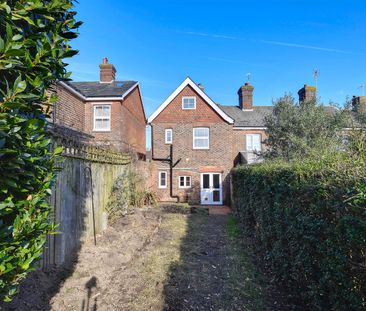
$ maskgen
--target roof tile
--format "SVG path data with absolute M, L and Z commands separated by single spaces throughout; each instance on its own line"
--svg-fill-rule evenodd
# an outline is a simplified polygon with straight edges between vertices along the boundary
M 95 82 L 85 82 L 63 81 L 68 85 L 84 96 L 87 97 L 121 97 L 133 86 L 138 82 L 136 81 L 115 81 L 111 83 L 100 83 L 99 81 Z

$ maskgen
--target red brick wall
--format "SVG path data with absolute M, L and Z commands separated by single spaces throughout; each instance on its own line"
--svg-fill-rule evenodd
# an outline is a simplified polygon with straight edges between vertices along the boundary
M 128 142 L 125 142 L 122 133 L 123 126 L 124 122 L 122 114 L 122 107 L 121 102 L 117 101 L 111 102 L 103 102 L 100 101 L 96 102 L 87 102 L 85 106 L 85 131 L 90 134 L 94 136 L 94 141 L 97 145 L 106 146 L 112 149 L 120 151 L 124 151 L 128 150 Z M 93 107 L 96 105 L 101 105 L 103 104 L 107 104 L 111 105 L 111 126 L 110 131 L 93 131 Z
M 53 110 L 53 119 L 52 121 L 59 125 L 72 128 L 79 131 L 84 131 L 85 121 L 84 115 L 85 103 L 78 97 L 74 95 L 58 84 L 56 87 L 58 98 L 58 102 L 54 105 Z
M 144 155 L 146 154 L 146 120 L 143 108 L 142 100 L 138 88 L 135 88 L 125 99 L 122 106 L 123 126 L 122 130 L 123 136 L 127 142 L 131 145 L 133 149 L 140 153 Z
M 199 203 L 200 177 L 200 172 L 207 166 L 211 166 L 213 171 L 222 172 L 223 183 L 224 199 L 228 199 L 229 172 L 232 167 L 232 154 L 231 150 L 232 140 L 232 130 L 233 126 L 222 119 L 191 87 L 187 86 L 155 119 L 152 123 L 153 157 L 158 158 L 166 158 L 169 154 L 170 145 L 165 144 L 165 128 L 173 128 L 173 150 L 174 154 L 173 161 L 175 162 L 180 158 L 181 160 L 174 169 L 173 184 L 173 194 L 181 196 L 184 200 L 188 194 L 188 201 L 195 203 Z M 208 127 L 210 130 L 210 150 L 201 150 L 193 149 L 193 127 Z M 196 96 L 196 110 L 182 110 L 182 96 Z M 190 189 L 178 189 L 178 176 L 186 176 L 191 174 L 193 187 Z M 156 171 L 153 176 L 157 188 L 158 182 L 157 174 L 159 170 L 165 170 L 169 173 L 168 165 L 160 162 L 155 161 L 155 165 Z M 156 188 L 159 197 L 163 200 L 169 199 L 169 183 L 167 189 L 160 189 Z
M 234 128 L 233 133 L 232 158 L 232 163 L 237 156 L 239 152 L 246 151 L 246 134 L 261 134 L 262 140 L 262 142 L 266 139 L 267 139 L 267 134 L 266 136 L 265 130 L 241 130 L 235 129 Z M 265 149 L 265 144 L 262 143 L 262 147 L 262 151 L 266 150 Z
M 55 123 L 80 131 L 85 132 L 95 137 L 90 141 L 94 141 L 98 145 L 105 146 L 120 151 L 129 151 L 131 149 L 144 155 L 146 154 L 146 123 L 141 96 L 138 88 L 135 88 L 123 101 L 105 102 L 101 101 L 95 102 L 85 102 L 60 85 L 57 85 L 57 93 L 59 97 L 59 101 L 54 108 Z M 111 104 L 111 129 L 107 132 L 93 130 L 93 106 L 100 104 Z
M 146 125 L 141 98 L 137 88 L 127 96 L 124 101 L 106 102 L 89 102 L 86 104 L 85 115 L 85 128 L 86 132 L 94 136 L 97 144 L 108 146 L 119 151 L 126 151 L 133 150 L 145 155 L 146 153 Z M 93 131 L 93 106 L 99 104 L 111 104 L 111 130 L 107 132 L 97 131 Z

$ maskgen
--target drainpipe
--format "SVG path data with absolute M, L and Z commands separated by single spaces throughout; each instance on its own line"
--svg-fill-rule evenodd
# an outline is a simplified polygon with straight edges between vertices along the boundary
M 154 154 L 153 143 L 151 149 L 152 153 L 152 160 L 156 161 L 165 162 L 169 163 L 170 179 L 170 184 L 169 182 L 170 188 L 170 197 L 176 199 L 179 204 L 180 200 L 179 196 L 175 195 L 173 195 L 173 168 L 181 161 L 181 157 L 176 163 L 173 164 L 173 146 L 171 143 L 170 148 L 170 153 L 168 157 L 166 158 L 155 158 L 153 155 Z M 153 128 L 151 124 L 151 142 L 153 142 Z

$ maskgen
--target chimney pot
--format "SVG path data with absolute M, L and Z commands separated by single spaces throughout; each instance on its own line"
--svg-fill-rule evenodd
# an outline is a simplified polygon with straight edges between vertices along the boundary
M 106 57 L 104 57 L 102 61 L 102 64 L 100 64 L 100 82 L 103 83 L 110 83 L 115 81 L 116 71 L 116 70 L 113 64 L 109 64 L 108 62 L 108 58 Z

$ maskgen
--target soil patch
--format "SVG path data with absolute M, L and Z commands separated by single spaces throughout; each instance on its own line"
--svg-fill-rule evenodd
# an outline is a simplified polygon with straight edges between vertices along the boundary
M 8 304 L 4 310 L 27 310 L 88 311 L 93 310 L 104 311 L 111 310 L 144 311 L 148 310 L 159 311 L 210 310 L 220 311 L 239 310 L 287 310 L 277 300 L 270 289 L 269 283 L 256 267 L 254 258 L 247 251 L 232 216 L 226 215 L 209 215 L 205 213 L 188 214 L 185 206 L 178 208 L 150 208 L 139 210 L 134 214 L 121 218 L 102 235 L 97 237 L 97 247 L 91 241 L 84 244 L 72 269 L 59 268 L 46 272 L 38 271 L 32 274 L 20 288 L 20 292 L 12 303 Z

